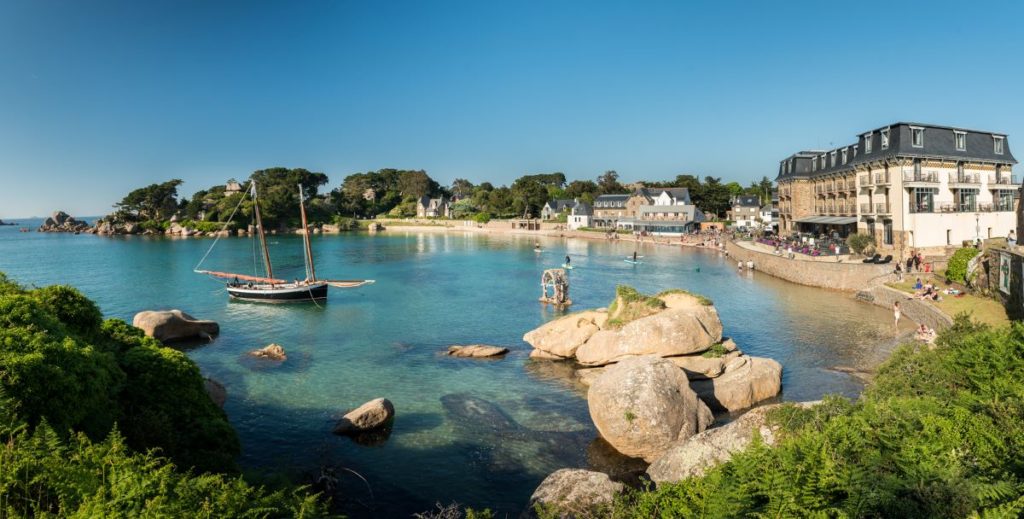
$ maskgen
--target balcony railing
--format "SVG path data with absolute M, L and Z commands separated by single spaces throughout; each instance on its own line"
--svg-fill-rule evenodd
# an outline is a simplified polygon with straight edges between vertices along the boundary
M 948 203 L 946 204 L 942 204 L 939 208 L 939 212 L 946 213 L 967 213 L 980 212 L 979 205 L 971 203 Z
M 933 172 L 904 172 L 903 178 L 905 182 L 935 183 L 939 182 L 937 173 Z
M 855 215 L 857 212 L 857 204 L 854 202 L 849 202 L 846 207 L 846 211 L 845 213 L 849 215 Z
M 889 214 L 889 203 L 881 202 L 883 203 L 875 203 L 875 214 Z
M 977 174 L 971 173 L 963 173 L 955 176 L 951 176 L 950 183 L 963 184 L 980 184 L 980 180 Z
M 874 184 L 879 185 L 888 184 L 890 181 L 888 172 L 879 172 L 874 174 Z
M 926 213 L 936 213 L 934 204 L 929 204 L 925 203 L 919 204 L 912 202 L 909 205 L 909 212 L 917 214 Z
M 861 203 L 860 206 L 860 212 L 864 214 L 873 214 L 872 207 L 873 206 L 869 203 Z
M 1013 185 L 1017 184 L 1017 180 L 1015 175 L 997 175 L 992 183 L 1002 185 Z
M 866 174 L 864 175 L 860 175 L 860 182 L 861 186 L 867 186 L 872 185 L 871 179 L 872 179 L 871 175 L 870 174 Z

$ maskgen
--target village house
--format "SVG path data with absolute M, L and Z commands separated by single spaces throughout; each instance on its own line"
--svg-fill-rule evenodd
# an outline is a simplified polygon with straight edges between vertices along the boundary
M 590 227 L 592 222 L 593 211 L 590 205 L 584 202 L 577 202 L 570 210 L 570 212 L 567 218 L 567 227 L 571 230 L 576 230 L 583 227 Z
M 438 217 L 451 218 L 451 206 L 446 197 L 442 195 L 440 198 L 430 198 L 426 196 L 419 199 L 416 207 L 417 217 L 424 218 L 434 218 Z
M 856 143 L 826 151 L 805 151 L 793 154 L 780 162 L 778 177 L 780 204 L 780 232 L 838 233 L 842 236 L 857 232 L 873 235 L 880 250 L 897 251 L 924 249 L 930 253 L 944 253 L 966 241 L 1006 236 L 1015 227 L 1019 185 L 1012 174 L 1013 157 L 1005 134 L 954 127 L 898 122 L 860 134 Z
M 541 211 L 541 216 L 542 220 L 550 221 L 556 219 L 564 212 L 566 212 L 574 207 L 579 202 L 574 199 L 556 199 L 546 202 Z
M 758 221 L 762 214 L 760 198 L 758 196 L 746 195 L 733 197 L 731 207 L 728 212 L 728 219 L 733 221 L 736 227 L 752 229 L 761 227 L 761 222 Z M 770 220 L 770 206 L 768 206 L 768 216 Z
M 594 201 L 594 217 L 595 227 L 605 227 L 647 232 L 655 234 L 681 234 L 694 229 L 704 218 L 704 214 L 691 203 L 688 188 L 640 188 L 630 195 L 601 195 Z

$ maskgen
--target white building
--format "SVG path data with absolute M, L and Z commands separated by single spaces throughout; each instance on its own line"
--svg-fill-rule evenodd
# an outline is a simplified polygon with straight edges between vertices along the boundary
M 572 208 L 567 218 L 567 225 L 570 230 L 576 230 L 582 227 L 591 227 L 593 212 L 589 204 L 582 202 L 577 202 Z

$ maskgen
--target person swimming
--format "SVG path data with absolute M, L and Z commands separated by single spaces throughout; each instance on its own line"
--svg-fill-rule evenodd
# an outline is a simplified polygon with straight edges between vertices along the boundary
M 571 264 L 571 259 L 569 255 L 566 255 L 565 258 L 565 264 L 567 265 Z

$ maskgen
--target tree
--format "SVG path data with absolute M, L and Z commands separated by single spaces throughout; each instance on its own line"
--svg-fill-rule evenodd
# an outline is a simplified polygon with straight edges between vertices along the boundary
M 574 180 L 568 184 L 565 190 L 565 196 L 568 198 L 585 198 L 589 196 L 592 199 L 598 191 L 598 186 L 594 181 L 584 180 Z
M 695 194 L 694 201 L 698 208 L 699 208 L 707 214 L 722 215 L 730 208 L 730 193 L 726 185 L 722 184 L 720 178 L 706 176 L 703 183 Z
M 684 174 L 682 175 L 678 175 L 673 183 L 675 187 L 682 187 L 688 189 L 692 196 L 700 191 L 701 185 L 699 178 L 693 175 Z
M 297 227 L 299 223 L 299 185 L 301 185 L 306 196 L 311 198 L 317 196 L 319 187 L 327 183 L 329 178 L 323 173 L 311 172 L 302 168 L 291 169 L 279 167 L 255 171 L 250 177 L 257 185 L 261 215 L 265 227 L 271 228 L 285 226 Z M 247 214 L 251 214 L 251 204 L 247 204 Z
M 453 181 L 450 190 L 452 195 L 461 198 L 472 196 L 474 190 L 474 186 L 469 180 L 458 178 Z
M 528 175 L 516 179 L 512 184 L 510 189 L 511 193 L 511 209 L 516 215 L 523 216 L 529 215 L 535 217 L 539 216 L 542 208 L 548 200 L 548 189 L 549 183 L 539 175 Z M 564 179 L 564 175 L 559 174 Z
M 174 179 L 160 184 L 153 184 L 132 191 L 114 206 L 123 215 L 128 216 L 135 221 L 146 220 L 163 220 L 169 218 L 178 209 L 177 188 L 184 182 L 179 179 Z
M 725 186 L 729 193 L 731 197 L 741 196 L 745 192 L 744 188 L 737 182 L 733 181 L 725 184 Z
M 619 176 L 617 172 L 613 170 L 608 170 L 597 178 L 597 194 L 620 194 L 626 192 L 626 190 L 618 181 Z

